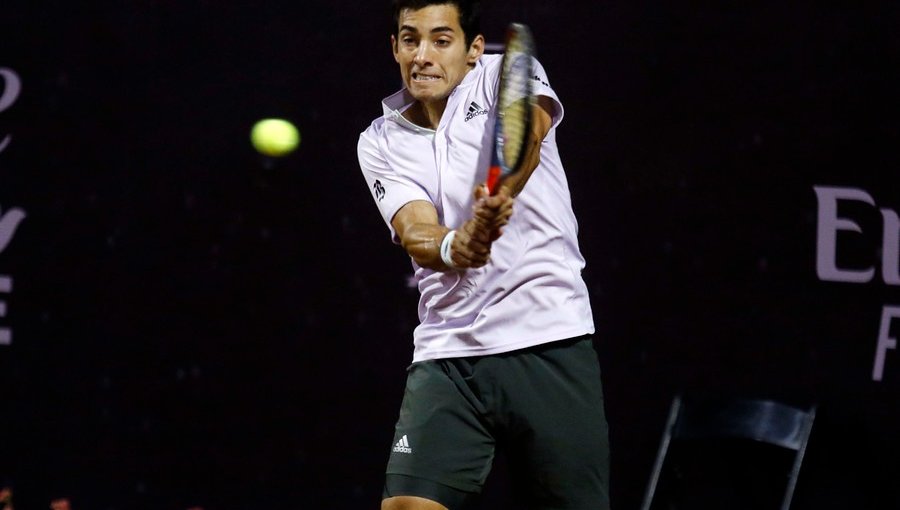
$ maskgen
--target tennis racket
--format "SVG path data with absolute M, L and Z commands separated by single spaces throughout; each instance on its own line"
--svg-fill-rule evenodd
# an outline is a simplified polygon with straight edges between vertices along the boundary
M 535 103 L 533 76 L 533 63 L 534 45 L 530 30 L 526 25 L 519 23 L 510 23 L 505 35 L 505 49 L 501 66 L 497 101 L 495 111 L 496 118 L 491 165 L 489 169 L 486 184 L 489 194 L 496 194 L 502 179 L 518 171 L 526 153 L 527 143 L 532 121 L 532 109 Z

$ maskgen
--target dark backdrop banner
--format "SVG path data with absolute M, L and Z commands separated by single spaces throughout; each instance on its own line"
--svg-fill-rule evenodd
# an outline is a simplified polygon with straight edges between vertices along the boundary
M 410 261 L 390 240 L 357 167 L 356 137 L 381 111 L 380 100 L 399 87 L 399 74 L 390 52 L 388 2 L 14 1 L 0 6 L 0 478 L 12 480 L 20 508 L 43 508 L 54 494 L 72 496 L 76 508 L 374 508 L 380 499 L 382 476 L 409 360 L 417 297 L 408 284 Z M 797 508 L 897 508 L 900 460 L 900 256 L 897 66 L 898 2 L 828 3 L 545 2 L 508 0 L 485 3 L 485 33 L 495 43 L 509 20 L 531 24 L 541 60 L 567 110 L 558 137 L 570 182 L 595 315 L 613 445 L 613 502 L 620 509 L 638 507 L 672 396 L 677 392 L 752 395 L 820 407 L 795 500 Z M 272 116 L 289 118 L 303 133 L 299 150 L 284 159 L 266 159 L 253 151 L 248 138 L 253 121 Z M 509 508 L 502 461 L 483 507 Z
M 26 214 L 21 208 L 13 207 L 8 207 L 5 211 L 0 207 L 0 253 L 6 250 L 12 241 L 19 224 L 25 218 Z M 7 110 L 13 106 L 19 97 L 21 90 L 21 81 L 18 75 L 14 70 L 7 68 L 0 68 L 0 77 L 3 83 L 2 94 L 0 94 L 0 112 Z M 1 274 L 0 279 L 0 293 L 9 295 L 12 291 L 13 287 L 13 279 L 11 275 Z M 12 330 L 8 327 L 0 327 L 0 345 L 10 345 L 12 341 Z M 8 147 L 12 140 L 12 134 L 4 133 L 0 139 L 0 154 Z M 7 308 L 6 301 L 0 301 L 0 317 L 5 317 Z

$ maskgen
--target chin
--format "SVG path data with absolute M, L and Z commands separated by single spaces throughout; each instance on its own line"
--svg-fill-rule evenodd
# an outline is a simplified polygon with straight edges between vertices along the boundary
M 445 99 L 448 95 L 441 92 L 443 91 L 423 90 L 420 88 L 412 88 L 408 87 L 408 89 L 413 98 L 423 103 L 438 101 Z

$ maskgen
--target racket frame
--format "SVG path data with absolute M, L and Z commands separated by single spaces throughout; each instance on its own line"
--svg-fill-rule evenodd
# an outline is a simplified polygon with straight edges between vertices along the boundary
M 534 92 L 534 66 L 533 62 L 534 50 L 533 38 L 527 25 L 520 23 L 511 23 L 506 30 L 504 47 L 509 48 L 511 41 L 518 39 L 522 46 L 522 50 L 511 55 L 508 51 L 504 53 L 501 67 L 496 106 L 492 159 L 486 183 L 489 194 L 494 195 L 499 189 L 499 184 L 502 179 L 519 171 L 527 150 L 527 139 L 530 134 L 532 123 L 532 110 L 535 106 L 536 100 Z M 504 152 L 506 141 L 504 135 L 504 116 L 501 106 L 501 101 L 504 96 L 504 87 L 509 78 L 507 74 L 511 58 L 526 58 L 525 94 L 521 98 L 529 102 L 524 122 L 522 147 L 515 161 L 510 162 L 505 159 Z

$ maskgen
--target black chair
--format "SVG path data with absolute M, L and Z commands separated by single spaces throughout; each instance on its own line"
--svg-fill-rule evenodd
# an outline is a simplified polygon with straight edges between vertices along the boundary
M 815 417 L 816 406 L 802 409 L 771 400 L 735 398 L 692 399 L 679 395 L 674 397 L 641 509 L 646 510 L 707 509 L 738 510 L 742 508 L 789 510 Z

